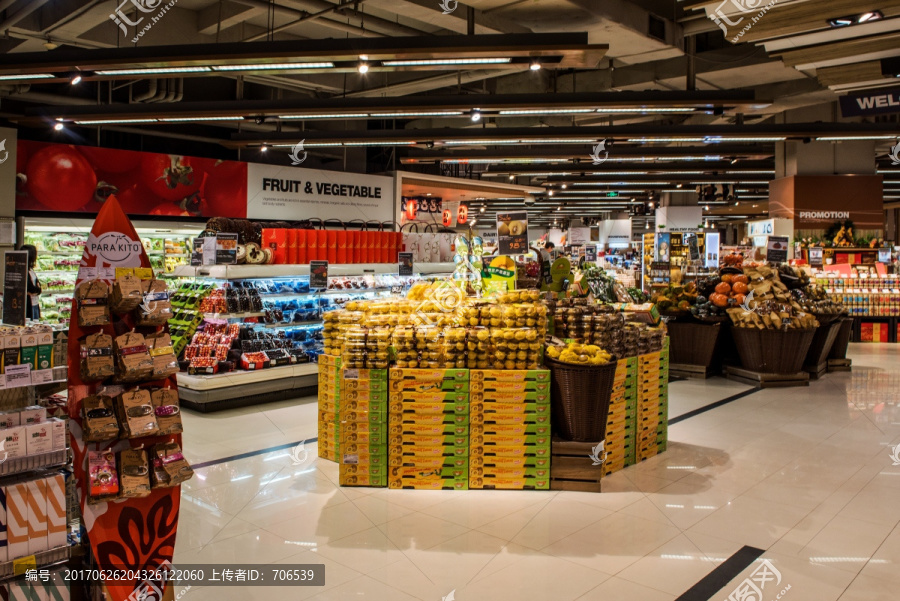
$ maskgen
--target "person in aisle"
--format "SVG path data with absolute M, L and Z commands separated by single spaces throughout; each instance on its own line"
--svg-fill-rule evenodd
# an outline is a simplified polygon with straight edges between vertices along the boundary
M 28 262 L 29 266 L 27 283 L 26 310 L 26 317 L 36 321 L 40 319 L 40 295 L 42 291 L 42 287 L 35 270 L 37 257 L 37 250 L 35 246 L 31 245 L 22 245 L 19 250 L 28 252 Z

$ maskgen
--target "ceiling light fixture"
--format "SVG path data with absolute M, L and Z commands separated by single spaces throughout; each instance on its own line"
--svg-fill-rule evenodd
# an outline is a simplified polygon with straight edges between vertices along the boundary
M 567 184 L 563 183 L 561 186 L 561 187 L 563 190 L 567 189 Z
M 874 140 L 892 140 L 896 138 L 896 136 L 838 136 L 834 137 L 817 137 L 816 141 L 851 141 Z
M 608 114 L 621 113 L 631 114 L 644 113 L 690 113 L 695 112 L 695 108 L 669 107 L 638 107 L 636 108 L 600 108 L 595 112 Z
M 885 18 L 882 12 L 877 10 L 860 14 L 832 19 L 828 20 L 829 25 L 833 28 L 839 28 L 846 27 L 858 24 L 862 24 L 873 21 Z
M 288 70 L 311 69 L 334 68 L 333 62 L 311 62 L 309 63 L 284 63 L 229 65 L 217 65 L 211 67 L 213 71 L 220 71 L 224 72 L 235 71 L 276 70 Z
M 83 79 L 82 75 L 80 74 L 76 74 L 71 78 L 70 83 L 72 85 L 78 85 Z
M 558 114 L 577 114 L 594 113 L 595 109 L 523 109 L 519 110 L 500 110 L 499 115 L 535 115 Z
M 362 62 L 358 65 L 357 69 L 360 74 L 366 74 L 369 70 L 369 66 L 366 62 Z
M 535 71 L 541 70 L 542 67 L 540 62 L 536 61 L 533 61 L 530 66 L 530 70 Z
M 64 124 L 60 122 L 58 122 L 54 124 L 53 129 L 56 131 L 62 131 L 64 128 Z
M 94 72 L 98 75 L 107 76 L 132 75 L 176 74 L 188 73 L 211 72 L 211 68 L 206 66 L 195 66 L 191 67 L 156 67 L 144 68 L 122 69 L 102 70 Z
M 218 117 L 185 117 L 159 118 L 158 121 L 163 122 L 191 122 L 198 121 L 196 122 L 209 121 L 225 121 L 244 120 L 243 116 L 222 116 Z
M 487 64 L 507 64 L 511 62 L 512 58 L 490 57 L 484 57 L 486 58 L 430 59 L 400 60 L 390 60 L 382 62 L 383 66 L 388 67 L 423 66 L 441 66 L 464 65 Z
M 372 113 L 367 116 L 374 118 L 387 118 L 396 117 L 400 118 L 409 117 L 421 117 L 444 116 L 458 116 L 464 113 L 461 111 L 436 111 L 432 112 L 385 113 Z
M 470 113 L 470 117 L 473 122 L 478 122 L 481 120 L 482 114 L 481 116 L 481 111 L 478 109 L 473 109 Z M 465 141 L 460 141 L 461 144 Z
M 268 148 L 268 146 L 264 144 L 260 146 L 260 152 L 264 152 L 263 153 L 267 152 Z
M 136 118 L 134 119 L 116 119 L 94 120 L 75 120 L 74 123 L 81 125 L 91 125 L 114 124 L 123 124 L 146 123 L 154 123 L 158 120 L 154 118 Z
M 42 73 L 36 73 L 34 74 L 22 74 L 0 75 L 0 81 L 25 81 L 30 80 L 53 79 L 54 75 Z
M 278 119 L 286 120 L 295 119 L 320 119 L 343 118 L 365 118 L 369 116 L 369 113 L 349 113 L 345 114 L 333 113 L 328 114 L 309 114 L 287 115 L 282 115 L 278 116 Z

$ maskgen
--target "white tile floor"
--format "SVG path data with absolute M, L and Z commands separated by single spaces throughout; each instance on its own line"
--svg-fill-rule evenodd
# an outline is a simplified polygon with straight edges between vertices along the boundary
M 306 459 L 296 466 L 287 449 L 199 468 L 194 479 L 184 485 L 175 564 L 253 563 L 326 564 L 326 587 L 195 587 L 184 597 L 187 601 L 267 599 L 440 601 L 452 592 L 458 601 L 605 600 L 663 601 L 675 599 L 745 545 L 758 547 L 783 577 L 778 588 L 769 582 L 762 601 L 791 586 L 781 598 L 790 601 L 893 601 L 900 587 L 900 466 L 891 459 L 891 447 L 900 444 L 900 348 L 896 345 L 852 345 L 853 372 L 830 374 L 806 388 L 764 390 L 670 426 L 670 451 L 605 479 L 603 493 L 485 491 L 445 492 L 339 488 L 336 464 L 316 459 L 313 443 Z M 310 398 L 206 415 L 185 414 L 185 453 L 194 464 L 316 437 L 316 403 Z M 749 389 L 720 379 L 671 383 L 671 418 Z M 760 564 L 756 562 L 711 598 L 723 599 Z

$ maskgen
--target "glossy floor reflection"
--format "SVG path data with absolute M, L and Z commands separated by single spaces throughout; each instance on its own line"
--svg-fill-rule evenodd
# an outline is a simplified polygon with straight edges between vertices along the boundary
M 763 390 L 670 426 L 670 451 L 605 479 L 603 493 L 490 491 L 446 492 L 338 488 L 336 464 L 316 459 L 313 444 L 303 454 L 280 450 L 198 469 L 195 478 L 184 485 L 175 564 L 253 563 L 326 564 L 326 587 L 193 587 L 184 598 L 190 601 L 267 599 L 440 601 L 453 591 L 457 600 L 608 600 L 667 601 L 678 597 L 744 545 L 758 547 L 781 575 L 779 590 L 765 588 L 766 601 L 790 583 L 785 600 L 893 601 L 900 586 L 900 461 L 892 460 L 892 448 L 900 443 L 900 346 L 852 345 L 853 373 L 831 373 L 808 388 Z M 194 464 L 315 437 L 315 398 L 207 415 L 186 414 L 186 454 Z M 670 392 L 673 417 L 747 389 L 740 385 L 718 379 L 672 383 Z M 723 599 L 760 564 L 756 563 L 711 598 Z

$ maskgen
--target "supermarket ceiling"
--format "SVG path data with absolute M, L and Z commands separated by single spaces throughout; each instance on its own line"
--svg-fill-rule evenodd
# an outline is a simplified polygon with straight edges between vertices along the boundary
M 310 166 L 372 171 L 401 170 L 540 186 L 554 193 L 615 211 L 623 204 L 613 193 L 647 205 L 662 192 L 733 182 L 742 214 L 762 214 L 777 143 L 787 140 L 873 139 L 880 169 L 887 172 L 886 199 L 900 197 L 900 181 L 887 155 L 900 133 L 897 113 L 854 120 L 808 112 L 847 93 L 897 85 L 900 74 L 900 0 L 468 0 L 0 0 L 0 114 L 26 137 L 134 148 L 164 148 L 177 139 L 182 152 L 266 162 L 284 161 L 292 146 L 304 139 Z M 591 157 L 603 140 L 611 158 L 598 168 Z

